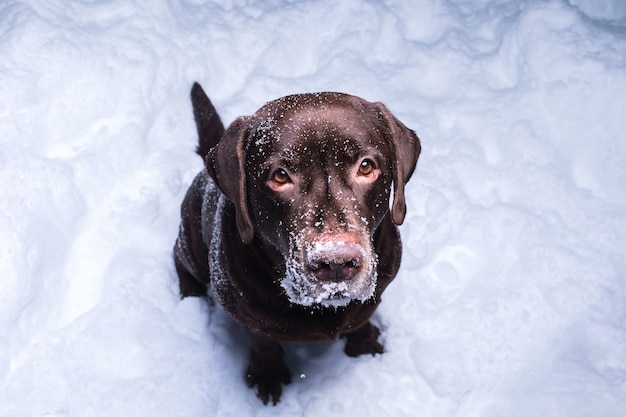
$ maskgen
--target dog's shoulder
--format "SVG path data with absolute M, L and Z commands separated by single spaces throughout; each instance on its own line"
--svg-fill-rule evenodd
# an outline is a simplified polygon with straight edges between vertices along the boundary
M 221 194 L 204 169 L 194 179 L 186 193 L 181 206 L 181 219 L 178 236 L 174 249 L 175 256 L 184 268 L 197 279 L 209 282 L 209 268 L 207 254 L 213 231 L 212 221 L 215 217 L 220 194 Z

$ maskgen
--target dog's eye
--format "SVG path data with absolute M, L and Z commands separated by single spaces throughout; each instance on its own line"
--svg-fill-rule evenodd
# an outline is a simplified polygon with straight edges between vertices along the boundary
M 376 165 L 375 164 L 372 160 L 368 159 L 364 159 L 360 164 L 358 170 L 358 175 L 363 176 L 367 176 L 371 174 L 376 169 Z
M 275 184 L 280 185 L 286 184 L 290 182 L 290 178 L 286 171 L 283 169 L 277 169 L 273 174 L 271 179 Z

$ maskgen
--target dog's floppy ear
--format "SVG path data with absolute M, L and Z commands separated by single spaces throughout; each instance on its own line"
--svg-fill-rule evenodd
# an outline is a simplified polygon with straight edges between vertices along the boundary
M 205 159 L 205 165 L 208 173 L 225 196 L 234 204 L 236 212 L 236 223 L 241 238 L 244 243 L 250 243 L 254 236 L 254 228 L 249 211 L 247 197 L 247 188 L 245 170 L 246 157 L 245 152 L 245 144 L 248 133 L 248 117 L 238 117 L 227 129 L 218 144 L 210 150 Z
M 399 225 L 403 223 L 406 213 L 406 205 L 404 193 L 404 186 L 409 180 L 414 170 L 421 151 L 420 141 L 415 132 L 408 128 L 394 116 L 390 112 L 383 103 L 375 103 L 387 127 L 386 135 L 391 146 L 392 152 L 392 161 L 394 192 L 391 214 L 392 219 L 395 224 Z

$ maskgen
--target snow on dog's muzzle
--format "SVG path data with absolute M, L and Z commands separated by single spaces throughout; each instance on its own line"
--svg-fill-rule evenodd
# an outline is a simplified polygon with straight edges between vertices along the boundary
M 354 300 L 365 301 L 373 295 L 376 283 L 376 269 L 377 259 L 370 242 L 365 248 L 354 235 L 347 234 L 339 234 L 320 237 L 302 245 L 290 255 L 286 262 L 287 266 L 286 275 L 281 284 L 291 302 L 305 306 L 309 306 L 317 304 L 329 307 L 338 307 L 346 305 Z

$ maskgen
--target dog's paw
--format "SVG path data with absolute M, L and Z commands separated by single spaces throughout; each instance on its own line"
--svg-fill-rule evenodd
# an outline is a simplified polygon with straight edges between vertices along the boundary
M 378 341 L 378 336 L 381 334 L 379 328 L 370 322 L 367 323 L 359 329 L 345 335 L 347 340 L 344 351 L 349 357 L 355 357 L 366 354 L 382 354 L 384 351 L 383 345 Z
M 291 383 L 291 374 L 288 368 L 283 365 L 274 369 L 261 369 L 250 365 L 247 370 L 245 379 L 247 384 L 250 388 L 257 387 L 257 396 L 265 405 L 271 400 L 275 406 L 279 401 L 282 393 L 282 386 Z

